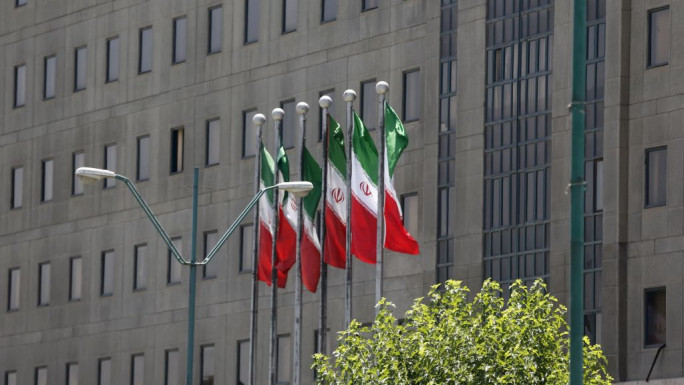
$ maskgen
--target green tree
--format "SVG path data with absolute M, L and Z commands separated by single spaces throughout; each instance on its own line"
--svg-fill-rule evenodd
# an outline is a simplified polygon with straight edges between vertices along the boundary
M 552 384 L 565 385 L 569 382 L 568 327 L 564 317 L 566 310 L 546 290 L 543 281 L 538 280 L 529 288 L 517 280 L 511 287 L 509 300 L 505 302 L 500 284 L 488 279 L 472 302 L 468 301 L 468 289 L 459 282 L 449 280 L 441 291 L 437 285 L 432 288 L 426 302 L 421 298 L 415 301 L 402 324 L 398 324 L 391 311 L 394 305 L 384 300 L 379 303 L 379 312 L 371 327 L 364 327 L 354 320 L 347 330 L 339 333 L 339 347 L 333 352 L 334 364 L 328 356 L 315 354 L 313 367 L 317 373 L 317 383 L 331 385 L 348 384 L 414 384 L 421 385 L 464 384 Z M 584 338 L 584 384 L 610 384 L 612 379 L 605 370 L 606 359 L 598 345 L 592 345 Z

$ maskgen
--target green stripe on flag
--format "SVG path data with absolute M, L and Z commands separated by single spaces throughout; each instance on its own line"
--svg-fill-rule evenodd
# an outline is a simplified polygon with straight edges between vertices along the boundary
M 304 159 L 303 166 L 303 180 L 311 182 L 313 184 L 313 188 L 305 198 L 303 198 L 303 205 L 306 213 L 313 222 L 322 192 L 322 169 L 315 160 L 306 147 L 304 147 L 303 152 Z
M 278 151 L 277 160 L 278 169 L 282 175 L 283 180 L 279 182 L 290 182 L 290 176 L 289 161 L 284 148 L 282 144 Z M 288 192 L 284 191 L 282 202 L 287 201 L 288 197 Z
M 393 176 L 395 167 L 403 151 L 408 145 L 409 140 L 402 123 L 398 116 L 388 103 L 385 103 L 385 130 L 387 149 L 387 153 L 389 176 Z
M 328 156 L 331 163 L 336 168 L 343 178 L 346 178 L 346 157 L 344 145 L 344 134 L 338 122 L 333 119 L 329 114 L 328 150 Z
M 354 126 L 352 144 L 353 152 L 358 159 L 362 167 L 373 183 L 377 186 L 378 180 L 378 152 L 370 135 L 359 116 L 354 111 Z
M 260 178 L 262 182 L 265 187 L 272 186 L 274 183 L 274 162 L 271 156 L 262 144 L 260 147 L 261 159 L 261 173 Z M 272 205 L 274 201 L 274 194 L 273 190 L 267 191 L 267 196 L 270 203 Z

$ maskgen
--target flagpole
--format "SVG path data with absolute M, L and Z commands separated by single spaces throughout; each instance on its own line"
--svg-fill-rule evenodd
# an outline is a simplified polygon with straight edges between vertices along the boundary
M 385 157 L 386 147 L 384 106 L 385 108 L 386 95 L 389 90 L 389 86 L 387 82 L 381 81 L 376 84 L 376 92 L 379 96 L 378 119 L 378 126 L 380 139 L 380 149 L 378 163 L 378 189 L 377 212 L 377 228 L 376 251 L 376 296 L 375 301 L 377 305 L 383 297 L 383 271 L 384 249 L 384 215 L 385 193 L 385 182 L 384 178 L 385 174 Z M 375 306 L 376 316 L 380 309 Z
M 301 349 L 301 330 L 302 308 L 302 280 L 301 249 L 303 222 L 303 213 L 304 209 L 302 196 L 297 201 L 297 210 L 296 257 L 295 306 L 295 316 L 293 354 L 294 358 L 293 363 L 293 385 L 300 385 Z M 296 112 L 299 116 L 300 130 L 301 134 L 300 138 L 299 159 L 299 178 L 304 181 L 304 149 L 306 141 L 306 114 L 309 110 L 308 103 L 301 102 L 296 105 Z
M 252 292 L 250 309 L 251 313 L 250 318 L 250 346 L 249 369 L 249 385 L 255 385 L 255 379 L 256 342 L 257 332 L 258 294 L 258 252 L 259 238 L 258 234 L 259 224 L 259 209 L 254 209 L 253 234 L 252 273 Z M 255 190 L 255 194 L 260 188 L 261 153 L 262 137 L 262 130 L 267 118 L 262 114 L 256 114 L 253 118 L 253 123 L 256 129 L 256 151 Z
M 348 198 L 346 201 L 346 210 L 348 217 L 346 229 L 346 259 L 345 270 L 346 274 L 345 297 L 345 320 L 344 329 L 347 329 L 352 320 L 352 268 L 351 245 L 351 199 L 352 195 L 351 188 L 352 168 L 351 164 L 352 150 L 353 120 L 353 103 L 356 98 L 356 92 L 350 89 L 344 92 L 343 97 L 346 103 L 347 136 L 346 151 L 346 165 L 347 169 L 346 182 L 346 195 Z
M 319 322 L 318 345 L 318 352 L 322 354 L 326 354 L 327 346 L 326 347 L 327 329 L 327 266 L 325 262 L 325 246 L 326 224 L 327 197 L 328 171 L 328 125 L 329 123 L 328 110 L 333 100 L 328 96 L 324 95 L 319 100 L 319 104 L 322 109 L 321 120 L 321 127 L 323 142 L 322 148 L 323 170 L 322 193 L 322 207 L 320 219 L 320 238 L 321 250 L 320 283 L 320 307 Z
M 269 385 L 276 385 L 277 327 L 277 291 L 278 279 L 276 251 L 276 244 L 279 222 L 279 193 L 277 188 L 274 191 L 274 216 L 273 214 L 274 228 L 272 237 L 271 264 L 271 324 L 270 337 L 269 360 Z M 282 120 L 285 112 L 280 108 L 275 108 L 272 112 L 272 118 L 275 123 L 275 131 L 276 155 L 281 147 L 282 135 Z M 279 183 L 279 172 L 276 158 L 276 164 L 274 168 L 274 184 Z

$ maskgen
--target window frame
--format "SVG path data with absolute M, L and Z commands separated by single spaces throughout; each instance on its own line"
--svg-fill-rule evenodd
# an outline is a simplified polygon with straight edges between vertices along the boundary
M 242 147 L 242 159 L 246 159 L 254 157 L 257 155 L 256 149 L 253 147 L 256 147 L 256 134 L 250 128 L 250 123 L 252 127 L 253 125 L 252 119 L 248 119 L 249 114 L 253 118 L 257 113 L 257 109 L 255 108 L 243 110 Z M 253 148 L 249 151 L 254 151 L 254 153 L 248 153 L 248 148 L 246 139 L 249 132 L 254 134 L 253 139 L 254 137 L 253 143 L 251 143 Z
M 376 9 L 380 8 L 379 7 L 378 0 L 373 0 L 372 1 L 376 2 L 374 6 L 370 6 L 367 4 L 370 0 L 362 0 L 362 5 L 361 12 L 364 12 Z
M 67 362 L 65 365 L 65 371 L 66 377 L 65 381 L 66 385 L 78 385 L 79 383 L 79 363 L 74 361 L 75 362 Z M 76 383 L 74 384 L 71 383 L 71 377 L 72 371 L 75 366 L 76 372 Z
M 245 22 L 244 27 L 244 34 L 243 45 L 247 45 L 255 43 L 259 41 L 260 35 L 260 0 L 245 0 L 245 13 L 244 18 Z M 249 21 L 250 12 L 256 12 L 256 16 L 257 24 L 254 28 L 256 28 L 256 36 L 251 36 L 249 32 L 250 32 L 250 25 Z M 250 5 L 257 9 L 255 10 L 251 10 Z
M 55 98 L 56 94 L 56 70 L 57 72 L 56 63 L 57 54 L 53 54 L 44 57 L 43 90 L 43 100 L 50 100 Z M 48 65 L 51 61 L 52 65 L 52 77 L 50 80 L 48 75 L 49 71 Z M 48 83 L 51 83 L 52 90 L 52 94 L 48 96 Z
M 11 210 L 23 208 L 23 188 L 24 170 L 24 166 L 22 165 L 20 166 L 12 167 L 11 172 L 11 178 L 12 176 L 11 185 L 10 208 Z M 17 181 L 17 170 L 21 170 L 21 174 L 20 181 Z M 19 187 L 19 194 L 17 194 L 17 184 Z M 17 199 L 20 202 L 17 206 Z
M 13 312 L 19 311 L 21 307 L 21 267 L 12 267 L 8 269 L 8 282 L 7 307 L 6 309 L 8 313 Z M 13 286 L 14 288 L 15 278 L 12 274 L 16 271 L 17 273 L 16 282 L 16 288 L 17 292 L 16 294 L 17 302 L 15 307 L 12 306 L 12 298 L 14 293 Z
M 173 36 L 172 37 L 172 66 L 186 62 L 188 50 L 188 20 L 187 15 L 184 15 L 173 18 L 172 23 Z M 179 29 L 179 22 L 184 22 L 184 34 Z
M 215 118 L 207 119 L 205 125 L 205 168 L 215 166 L 220 164 L 220 143 L 221 131 L 220 118 L 216 116 Z M 215 129 L 217 138 L 213 139 L 218 142 L 218 146 L 216 156 L 215 154 L 216 161 L 212 162 L 210 159 L 211 148 L 210 141 L 211 137 L 210 133 L 212 129 Z M 217 126 L 213 128 L 212 124 L 217 124 Z
M 79 177 L 78 178 L 75 174 L 76 169 L 85 165 L 85 152 L 81 150 L 72 153 L 72 176 L 71 193 L 72 197 L 84 195 L 84 184 Z M 77 160 L 78 156 L 82 156 L 80 164 Z M 80 192 L 76 191 L 80 189 Z
M 38 290 L 37 307 L 46 307 L 50 305 L 51 295 L 51 264 L 49 261 L 38 263 Z M 46 282 L 43 281 L 46 279 Z M 47 270 L 43 269 L 47 268 Z
M 153 49 L 153 32 L 151 24 L 150 26 L 147 26 L 139 28 L 139 37 L 138 41 L 139 45 L 138 50 L 138 75 L 142 74 L 151 73 L 153 66 L 153 52 L 151 52 Z M 146 50 L 145 52 L 143 45 L 144 41 L 144 37 L 147 32 L 149 32 L 149 47 L 147 47 L 150 51 L 148 54 Z M 143 69 L 144 54 L 149 55 L 149 69 Z
M 145 291 L 147 288 L 148 252 L 148 243 L 142 243 L 134 246 L 133 276 L 133 291 L 136 292 L 141 291 Z M 143 269 L 142 282 L 138 282 L 138 276 L 140 264 L 144 265 Z M 144 252 L 142 256 L 139 252 L 142 248 Z
M 15 3 L 15 8 L 18 8 L 24 6 L 28 4 L 28 0 L 16 0 Z
M 373 78 L 361 82 L 360 85 L 361 100 L 360 101 L 360 115 L 361 119 L 366 127 L 367 131 L 374 131 L 377 127 L 378 121 L 377 94 L 375 91 L 375 86 L 377 83 L 377 79 Z M 374 101 L 375 108 L 370 110 L 376 112 L 370 112 L 371 114 L 375 114 L 375 121 L 371 122 L 372 126 L 369 126 L 368 118 L 367 120 L 365 116 L 369 113 L 366 109 L 365 103 L 367 96 L 365 91 L 365 87 L 372 84 L 373 85 L 371 94 L 376 97 L 370 99 Z
M 298 21 L 298 0 L 281 0 L 282 10 L 281 21 L 282 23 L 281 34 L 288 34 L 297 31 Z M 288 7 L 291 3 L 289 2 L 294 2 L 294 15 L 291 15 L 288 11 Z M 294 27 L 287 28 L 289 24 L 288 21 L 288 17 L 294 17 Z
M 17 371 L 15 370 L 6 370 L 4 374 L 4 384 L 7 385 L 17 385 Z M 13 380 L 10 384 L 10 378 L 11 374 L 13 378 Z
M 46 158 L 41 161 L 41 203 L 53 201 L 54 197 L 54 158 Z M 50 183 L 47 183 L 47 177 L 46 173 L 47 171 L 46 167 L 49 163 L 50 167 Z M 50 195 L 48 199 L 47 196 L 48 188 L 49 188 Z
M 13 108 L 15 109 L 23 107 L 26 105 L 26 91 L 27 67 L 25 63 L 21 63 L 14 66 L 14 78 L 13 101 Z M 22 78 L 20 83 L 20 70 L 22 73 Z M 21 85 L 22 92 L 19 92 Z
M 286 150 L 292 149 L 296 147 L 297 143 L 298 133 L 298 119 L 296 111 L 296 105 L 297 103 L 295 98 L 290 98 L 280 102 L 280 108 L 285 112 L 281 123 L 282 127 L 281 134 L 282 132 L 281 142 L 281 146 Z M 287 129 L 286 122 L 288 122 L 288 119 L 292 119 L 293 123 L 292 132 L 292 142 L 289 146 L 290 143 L 286 143 L 285 139 L 290 137 L 286 131 Z M 286 106 L 289 110 L 291 104 L 291 110 L 292 110 L 290 114 L 287 113 Z
M 164 384 L 169 385 L 170 375 L 169 377 L 170 372 L 169 369 L 173 367 L 170 364 L 170 354 L 175 352 L 176 356 L 176 367 L 179 365 L 178 361 L 180 353 L 178 348 L 174 348 L 170 349 L 166 349 L 164 352 Z M 176 382 L 178 385 L 181 379 L 177 371 L 176 373 L 177 377 Z
M 646 349 L 652 348 L 656 348 L 660 347 L 663 343 L 649 343 L 648 338 L 648 325 L 647 302 L 649 294 L 657 292 L 663 292 L 665 297 L 665 340 L 667 340 L 667 290 L 666 286 L 660 286 L 656 287 L 646 288 L 645 287 L 643 297 L 644 300 L 643 305 L 643 318 L 643 348 Z
M 419 196 L 417 191 L 408 193 L 400 195 L 400 201 L 402 213 L 402 224 L 407 231 L 409 231 L 410 236 L 416 237 L 418 232 L 420 228 L 417 218 L 414 218 L 415 222 L 416 232 L 411 232 L 407 226 L 406 218 L 405 211 L 406 213 L 405 206 L 405 199 L 416 198 L 417 211 L 420 212 L 419 203 Z
M 117 48 L 118 53 L 116 54 L 116 58 L 120 59 L 120 37 L 118 35 L 107 38 L 106 43 L 106 57 L 105 80 L 105 84 L 115 82 L 119 80 L 120 70 L 120 60 L 115 61 L 112 57 L 113 48 L 111 43 L 116 42 Z M 113 68 L 113 63 L 116 63 L 116 72 L 115 77 L 110 76 Z
M 169 174 L 174 175 L 183 173 L 184 169 L 184 156 L 185 142 L 184 127 L 182 126 L 171 129 L 170 140 L 170 148 L 169 159 L 170 163 Z
M 421 72 L 420 68 L 413 68 L 402 73 L 403 86 L 402 93 L 402 119 L 404 123 L 408 123 L 413 122 L 420 121 L 422 117 L 422 92 L 422 83 Z M 417 99 L 418 105 L 416 106 L 417 112 L 417 116 L 413 117 L 409 117 L 407 111 L 408 104 L 409 86 L 408 77 L 417 74 L 418 78 L 417 80 L 419 89 L 415 90 L 418 95 Z
M 131 354 L 130 369 L 130 384 L 132 385 L 136 385 L 135 380 L 136 369 L 140 369 L 142 370 L 142 374 L 143 382 L 144 384 L 144 372 L 145 362 L 144 357 L 145 357 L 144 353 L 134 353 L 136 354 Z M 140 368 L 137 367 L 136 363 L 136 359 L 138 359 L 138 357 L 142 359 L 141 363 L 142 363 Z
M 246 233 L 247 228 L 251 234 L 251 241 L 250 245 L 246 245 L 252 250 L 248 255 L 249 258 L 253 257 L 254 249 L 253 250 L 254 242 L 254 224 L 250 223 L 240 225 L 240 251 L 239 266 L 238 273 L 240 274 L 253 273 L 254 269 L 253 265 L 249 270 L 245 268 L 243 258 L 245 250 L 244 234 Z M 253 259 L 249 259 L 249 264 L 252 265 Z
M 281 358 L 279 353 L 280 349 L 281 339 L 288 338 L 290 347 L 292 347 L 291 333 L 285 333 L 277 335 L 276 342 L 276 365 L 275 369 L 276 385 L 287 385 L 291 384 L 292 380 L 292 370 L 290 365 L 283 365 L 289 372 L 289 381 L 280 381 L 278 378 L 279 370 L 278 370 L 281 366 Z M 286 364 L 292 364 L 293 357 L 290 355 L 289 358 L 289 362 L 286 362 Z M 291 354 L 289 349 L 285 349 L 288 353 Z
M 77 302 L 82 300 L 83 292 L 82 278 L 83 268 L 83 258 L 80 256 L 74 256 L 69 258 L 69 292 L 68 294 L 69 302 Z M 80 264 L 80 270 L 78 273 L 78 296 L 76 296 L 74 292 L 74 288 L 76 280 L 75 271 L 75 267 L 74 263 L 78 260 Z
M 167 276 L 166 285 L 169 286 L 178 285 L 182 284 L 182 272 L 180 269 L 181 265 L 179 264 L 170 248 L 167 248 Z M 176 242 L 182 242 L 182 236 L 175 237 L 171 237 L 171 241 L 177 249 L 181 249 L 183 245 L 180 245 Z M 176 271 L 178 268 L 178 279 L 172 281 L 172 272 Z M 176 266 L 176 268 L 172 268 L 172 266 Z
M 109 366 L 109 377 L 108 381 L 106 385 L 110 385 L 111 385 L 111 367 L 112 369 L 111 357 L 100 357 L 102 358 L 98 358 L 98 364 L 97 385 L 105 385 L 102 381 L 103 379 L 103 365 L 102 367 L 103 362 L 108 362 Z
M 114 294 L 114 257 L 115 259 L 114 248 L 109 250 L 105 250 L 101 252 L 100 265 L 100 297 L 112 297 Z M 112 259 L 111 268 L 111 291 L 107 291 L 105 286 L 107 273 L 109 270 L 107 269 L 106 260 L 110 254 Z
M 74 76 L 73 91 L 74 93 L 82 91 L 87 89 L 87 53 L 88 55 L 87 45 L 82 45 L 74 48 Z M 80 58 L 79 54 L 81 51 L 85 51 L 84 56 Z M 79 85 L 80 76 L 82 76 L 83 83 Z M 79 70 L 83 70 L 79 77 Z
M 208 254 L 215 245 L 220 240 L 218 230 L 211 230 L 203 232 L 203 242 L 204 258 L 206 258 Z M 218 271 L 211 273 L 211 269 L 208 269 L 209 263 L 203 265 L 202 270 L 202 279 L 205 280 L 216 279 L 218 276 Z M 212 234 L 216 236 L 216 243 L 209 248 L 208 237 Z M 215 261 L 215 263 L 211 268 L 218 270 L 218 266 Z M 212 275 L 208 275 L 208 273 L 213 274 Z
M 241 372 L 240 367 L 242 362 L 241 361 L 242 357 L 241 356 L 241 345 L 245 343 L 250 344 L 250 339 L 242 339 L 237 341 L 236 348 L 237 349 L 236 356 L 237 357 L 236 364 L 236 383 L 239 385 L 246 385 L 251 382 L 249 378 L 250 374 L 248 369 L 246 375 L 248 378 L 247 383 L 240 382 Z M 248 353 L 246 358 L 248 363 L 250 360 L 250 356 L 249 358 L 250 350 L 250 346 L 248 345 L 247 351 Z
M 653 48 L 652 43 L 652 23 L 653 21 L 652 16 L 656 13 L 663 11 L 667 11 L 668 13 L 670 24 L 668 27 L 670 34 L 668 37 L 671 46 L 672 19 L 671 18 L 670 8 L 669 4 L 664 6 L 655 8 L 647 10 L 647 14 L 646 53 L 646 69 L 656 68 L 668 65 L 671 58 L 671 49 L 668 49 L 668 56 L 667 61 L 660 63 L 653 63 L 651 60 L 651 53 Z
M 208 8 L 208 22 L 207 55 L 211 55 L 216 54 L 222 52 L 223 46 L 223 6 L 220 4 Z M 220 9 L 220 15 L 219 19 L 220 21 L 218 29 L 218 35 L 215 37 L 212 33 L 214 25 L 213 12 Z M 212 46 L 215 38 L 219 38 L 218 47 L 216 50 L 212 50 Z
M 48 371 L 48 367 L 45 365 L 41 365 L 43 366 L 38 366 L 34 368 L 34 384 L 36 385 L 40 385 L 39 378 L 39 373 L 43 372 L 44 370 L 45 376 L 45 384 L 47 385 L 49 380 L 48 375 L 49 375 Z
M 117 165 L 116 165 L 118 158 L 118 147 L 117 143 L 104 144 L 104 157 L 103 168 L 112 171 L 116 171 Z M 103 189 L 110 189 L 116 187 L 116 178 L 104 178 L 103 183 Z M 113 170 L 108 158 L 109 152 L 113 147 L 114 161 Z
M 337 16 L 339 11 L 339 4 L 338 0 L 321 0 L 321 11 L 320 24 L 324 24 L 332 22 L 337 20 Z M 330 2 L 334 2 L 335 6 L 334 17 L 327 19 L 325 18 L 326 12 L 327 7 L 325 6 Z
M 211 358 L 213 362 L 212 365 L 214 367 L 212 375 L 212 380 L 209 384 L 213 384 L 216 377 L 216 349 L 215 344 L 205 344 L 200 346 L 200 360 L 199 381 L 200 385 L 204 385 L 205 367 L 205 361 L 206 349 L 212 349 L 212 356 Z
M 656 146 L 658 147 L 647 148 L 644 150 L 645 154 L 645 161 L 644 184 L 644 208 L 649 208 L 665 206 L 667 205 L 667 146 Z M 649 181 L 650 177 L 651 167 L 649 158 L 650 154 L 658 151 L 664 151 L 665 161 L 665 173 L 663 181 L 664 185 L 663 186 L 665 197 L 663 202 L 652 202 L 649 193 L 650 185 Z
M 136 137 L 136 150 L 137 154 L 136 159 L 136 182 L 142 182 L 150 180 L 151 176 L 151 157 L 149 152 L 150 148 L 151 136 L 148 134 L 144 135 Z M 147 145 L 147 156 L 148 160 L 147 167 L 148 167 L 147 172 L 148 176 L 145 178 L 141 178 L 141 165 L 140 161 L 141 155 L 141 141 L 146 139 L 148 140 Z

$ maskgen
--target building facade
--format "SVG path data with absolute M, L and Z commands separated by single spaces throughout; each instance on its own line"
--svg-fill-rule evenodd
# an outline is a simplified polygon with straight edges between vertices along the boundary
M 390 83 L 389 101 L 404 121 L 411 142 L 396 169 L 396 188 L 402 199 L 406 225 L 420 243 L 420 256 L 386 253 L 385 294 L 401 312 L 436 283 L 459 278 L 474 290 L 488 277 L 507 283 L 541 277 L 563 304 L 569 299 L 569 197 L 565 194 L 570 174 L 570 114 L 572 2 L 555 0 L 294 0 L 186 1 L 7 0 L 0 4 L 0 299 L 0 368 L 6 384 L 176 384 L 185 378 L 188 270 L 177 264 L 124 185 L 111 180 L 84 186 L 73 174 L 78 166 L 107 168 L 132 178 L 183 255 L 189 255 L 192 169 L 200 167 L 198 254 L 206 253 L 254 194 L 255 138 L 252 117 L 281 106 L 285 111 L 283 140 L 294 165 L 298 163 L 295 104 L 308 101 L 307 145 L 321 162 L 319 96 L 333 97 L 332 116 L 344 123 L 343 91 L 354 88 L 358 95 L 354 107 L 377 138 L 377 80 Z M 682 304 L 684 261 L 683 139 L 684 85 L 675 72 L 684 62 L 676 21 L 684 5 L 671 0 L 587 1 L 585 174 L 585 334 L 602 345 L 616 382 L 644 381 L 662 344 L 650 378 L 684 383 Z M 207 267 L 198 270 L 195 383 L 246 384 L 250 311 L 252 223 L 248 219 Z M 291 383 L 294 312 L 293 273 L 278 298 L 278 383 Z M 356 261 L 353 279 L 353 317 L 365 323 L 373 318 L 375 267 Z M 303 293 L 302 384 L 314 383 L 310 366 L 317 339 L 319 296 Z M 329 348 L 344 319 L 344 271 L 330 268 L 328 286 Z M 256 383 L 267 383 L 269 290 L 260 284 Z M 275 152 L 273 121 L 269 117 L 264 134 L 265 147 Z

